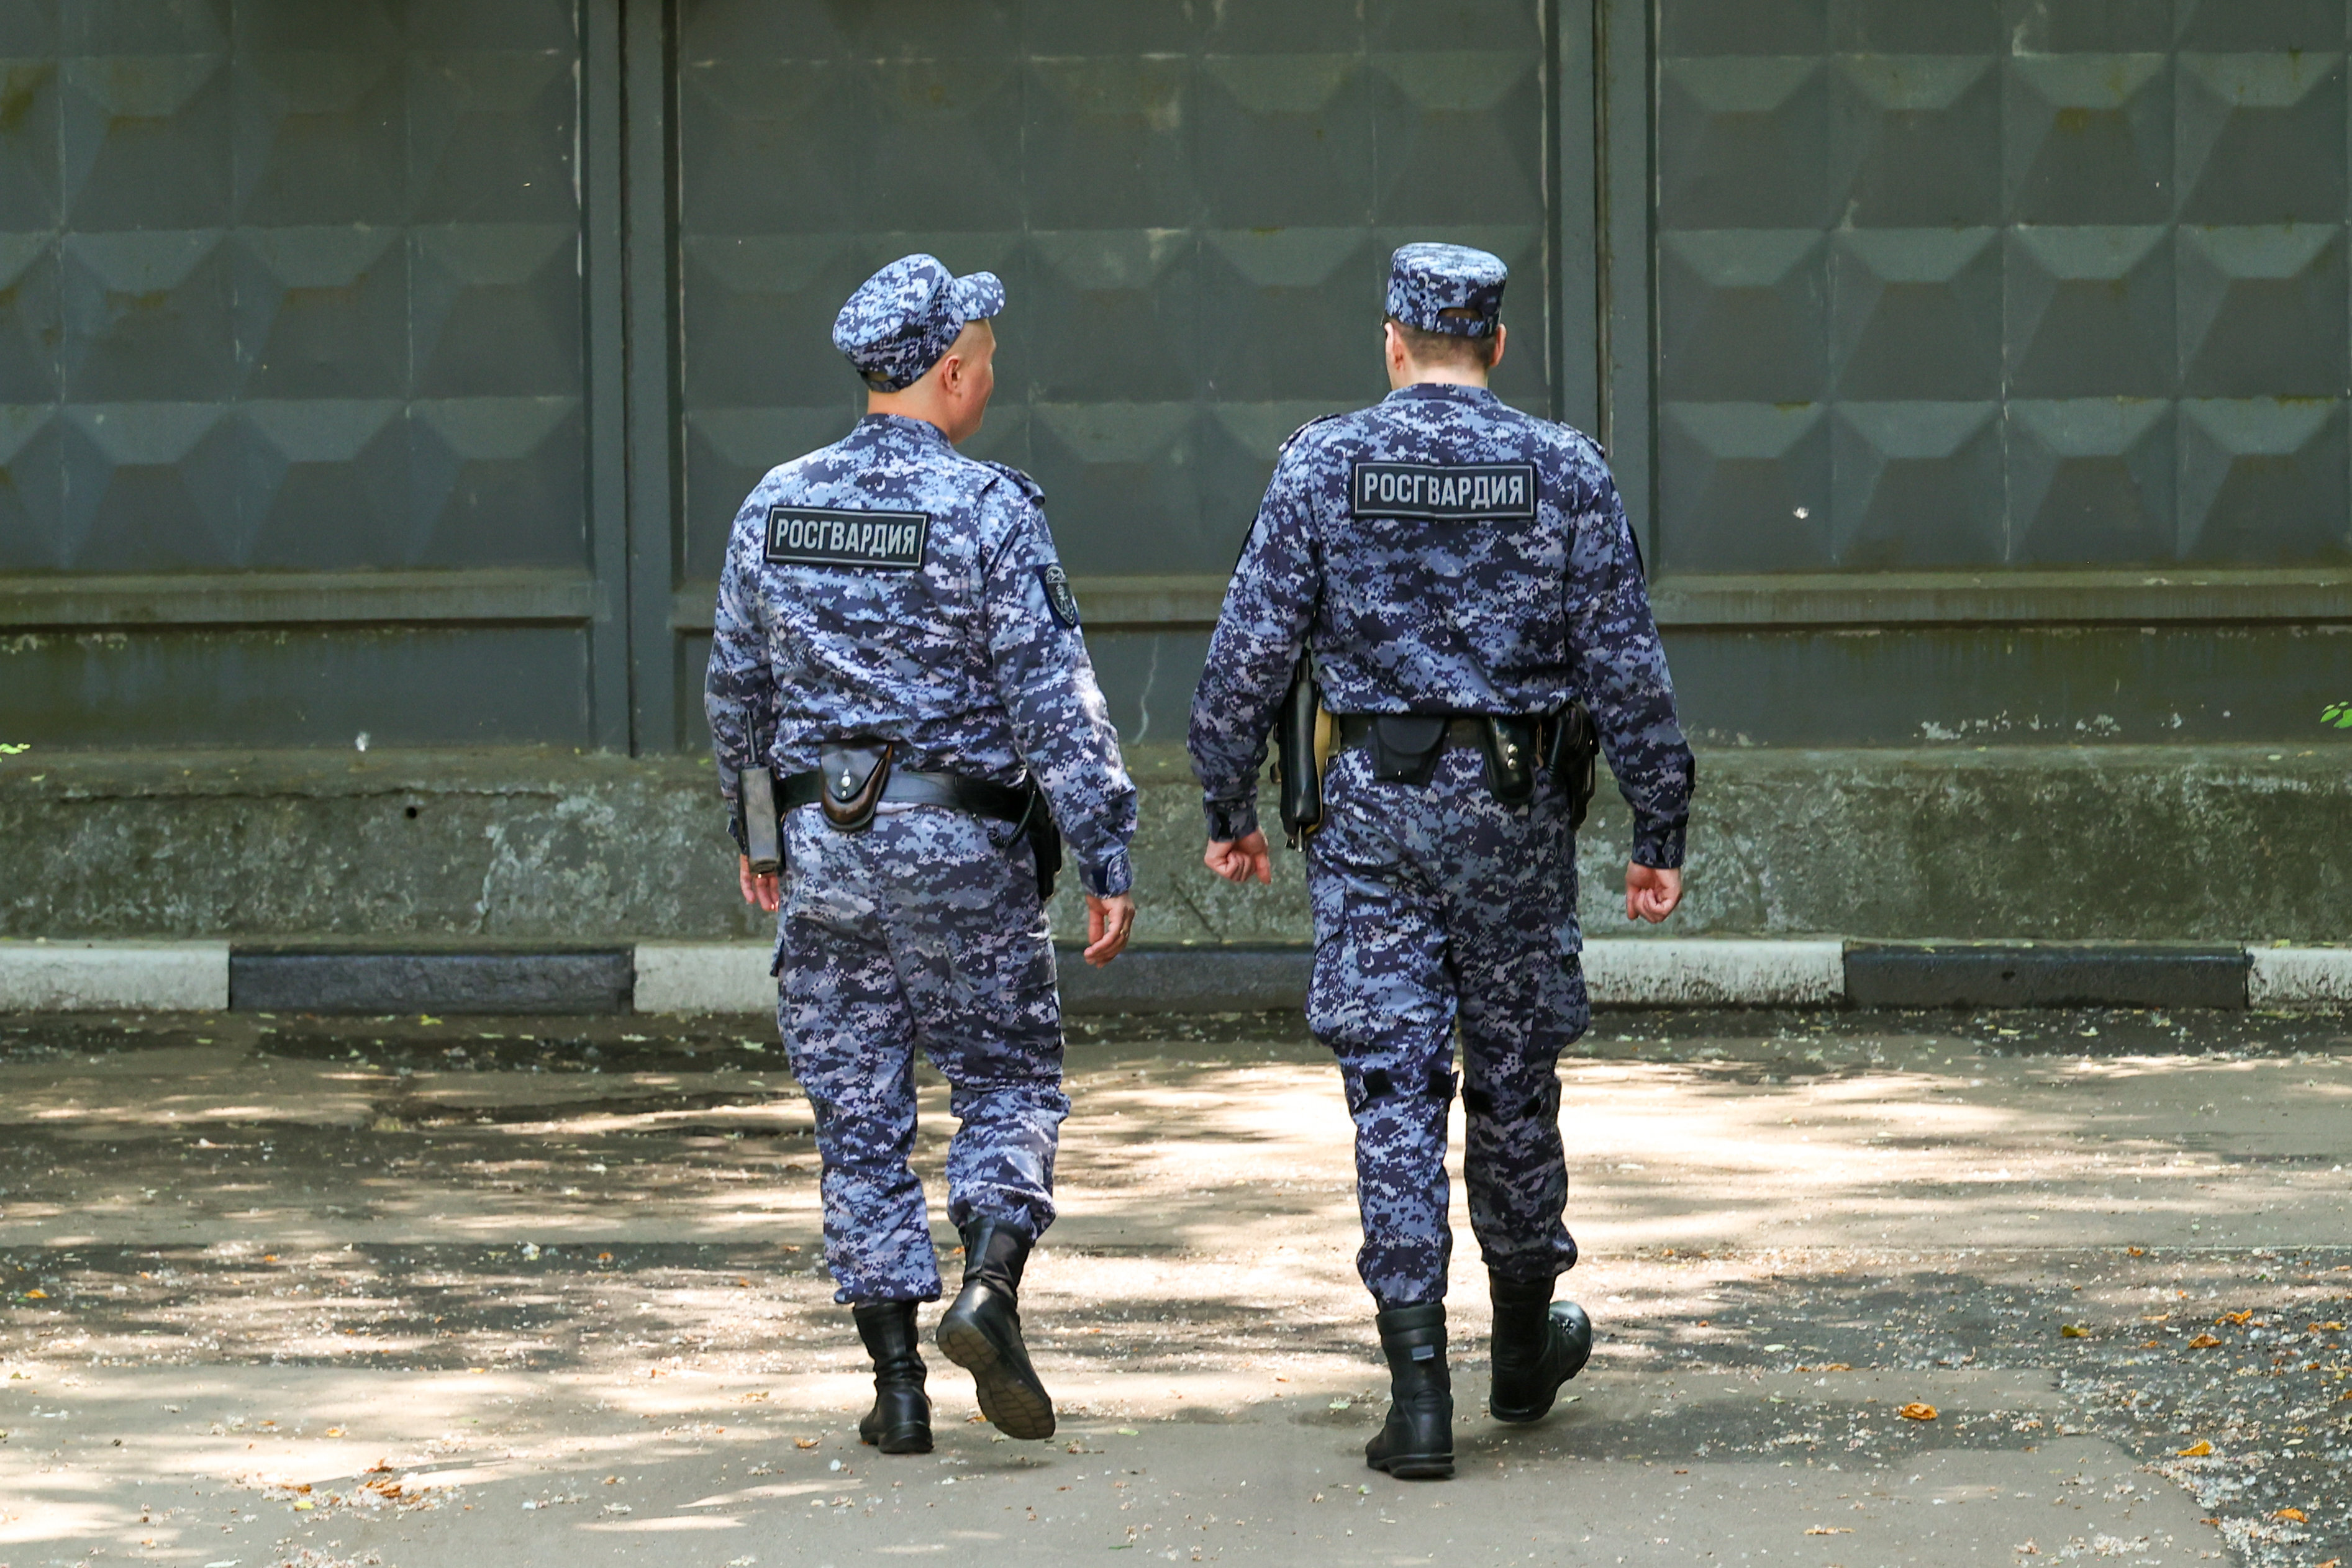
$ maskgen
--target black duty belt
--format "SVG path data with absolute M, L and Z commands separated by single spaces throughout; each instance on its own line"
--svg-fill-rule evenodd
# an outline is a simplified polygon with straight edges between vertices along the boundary
M 985 818 L 1020 824 L 1026 819 L 1033 797 L 1027 789 L 950 773 L 895 768 L 888 775 L 880 796 L 880 802 L 944 806 Z M 820 802 L 824 776 L 816 769 L 786 777 L 777 784 L 777 802 L 780 811 Z
M 1438 749 L 1469 748 L 1477 749 L 1484 747 L 1486 719 L 1482 715 L 1454 716 L 1446 725 Z M 1378 721 L 1385 716 L 1371 714 L 1345 714 L 1335 716 L 1339 745 L 1344 747 L 1369 747 L 1374 744 Z

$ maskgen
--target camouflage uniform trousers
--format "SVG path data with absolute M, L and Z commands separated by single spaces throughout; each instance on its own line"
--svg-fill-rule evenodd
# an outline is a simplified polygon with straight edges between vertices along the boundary
M 1313 1033 L 1336 1054 L 1355 1128 L 1359 1200 L 1364 1235 L 1358 1272 L 1384 1309 L 1442 1301 L 1452 1247 L 1446 1159 L 1455 1027 L 1461 1028 L 1469 1214 L 1488 1268 L 1514 1280 L 1550 1280 L 1574 1265 L 1577 1249 L 1563 1222 L 1567 1190 L 1556 1061 L 1590 1023 L 1590 1006 L 1578 960 L 1572 852 L 1562 798 L 1546 784 L 1530 806 L 1509 809 L 1492 799 L 1476 750 L 1446 750 L 1428 788 L 1374 780 L 1368 751 L 1342 750 L 1328 767 L 1326 821 L 1310 841 L 1309 881 L 1317 945 L 1307 1011 Z
M 950 1109 L 960 1124 L 948 1152 L 949 1219 L 960 1228 L 975 1216 L 1006 1219 L 1035 1239 L 1055 1218 L 1052 1185 L 1059 1127 L 1070 1106 L 1062 1088 L 1063 1043 L 1053 949 L 1026 843 L 1007 844 L 1012 826 L 929 806 L 879 814 L 863 832 L 841 833 L 813 806 L 792 811 L 786 825 L 788 883 L 778 925 L 779 1026 L 793 1071 L 811 1100 L 821 1161 L 826 1258 L 840 1303 L 938 1299 L 942 1290 L 921 1183 L 908 1165 L 916 1131 L 915 1052 L 919 1046 L 950 1083 Z

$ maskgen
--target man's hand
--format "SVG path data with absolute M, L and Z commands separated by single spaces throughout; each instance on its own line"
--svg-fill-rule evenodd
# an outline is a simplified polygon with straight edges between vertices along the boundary
M 748 856 L 739 856 L 739 877 L 740 889 L 744 901 L 772 914 L 777 912 L 780 906 L 780 879 L 777 873 L 752 874 Z
M 1254 831 L 1236 841 L 1210 841 L 1204 855 L 1204 862 L 1211 871 L 1224 880 L 1236 884 L 1245 883 L 1253 873 L 1261 883 L 1271 883 L 1270 850 L 1263 831 Z
M 1626 877 L 1626 918 L 1656 924 L 1664 921 L 1678 905 L 1684 889 L 1680 870 L 1654 868 L 1629 862 Z
M 1108 965 L 1124 950 L 1131 932 L 1136 912 L 1132 895 L 1121 894 L 1102 898 L 1087 894 L 1088 943 L 1082 956 L 1089 965 L 1099 967 Z

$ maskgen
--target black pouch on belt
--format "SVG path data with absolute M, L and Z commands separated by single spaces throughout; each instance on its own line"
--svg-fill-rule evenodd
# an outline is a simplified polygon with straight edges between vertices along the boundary
M 1374 718 L 1372 728 L 1374 778 L 1381 781 L 1407 783 L 1418 788 L 1426 787 L 1433 778 L 1451 719 L 1444 716 L 1381 714 Z
M 824 744 L 819 747 L 820 805 L 827 821 L 835 830 L 846 832 L 861 831 L 870 824 L 887 783 L 891 768 L 892 743 L 887 739 L 861 738 Z
M 1481 726 L 1482 748 L 1485 754 L 1486 781 L 1495 799 L 1505 806 L 1517 807 L 1528 803 L 1534 797 L 1538 762 L 1538 719 L 1506 716 L 1486 716 Z

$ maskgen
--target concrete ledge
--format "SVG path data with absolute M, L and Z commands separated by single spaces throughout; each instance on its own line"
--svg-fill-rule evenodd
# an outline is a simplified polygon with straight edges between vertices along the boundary
M 629 1011 L 633 984 L 632 955 L 628 952 L 482 953 L 442 952 L 383 953 L 289 950 L 231 953 L 227 964 L 228 1005 L 239 1009 L 326 1013 L 443 1013 L 606 1014 Z
M 1112 964 L 1099 970 L 1086 964 L 1076 946 L 1058 948 L 1058 970 L 1065 1013 L 1166 1012 L 1234 1012 L 1304 1009 L 1312 961 L 1311 950 L 1302 946 L 1173 948 L 1130 948 Z
M 639 943 L 635 951 L 635 980 L 634 1011 L 647 1014 L 774 1014 L 778 1004 L 777 982 L 769 971 L 773 947 L 769 942 L 709 943 Z
M 2352 1004 L 2352 948 L 2259 947 L 2251 949 L 2247 984 L 2249 1005 L 2255 1008 L 2284 1008 Z
M 1844 944 L 1835 940 L 1814 941 L 1618 939 L 1586 942 L 1581 958 L 1589 992 L 1596 1004 L 1633 1007 L 1835 1005 L 1845 996 Z
M 69 940 L 0 941 L 0 1009 L 20 1011 L 163 1010 L 218 1010 L 228 1006 L 230 954 L 227 943 Z
M 1845 991 L 1852 1005 L 1866 1008 L 2125 1006 L 2243 1009 L 2248 1002 L 2248 956 L 2244 947 L 2110 944 L 1919 942 L 1851 944 L 1845 956 Z

